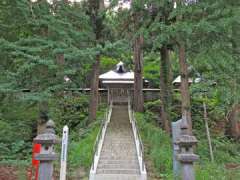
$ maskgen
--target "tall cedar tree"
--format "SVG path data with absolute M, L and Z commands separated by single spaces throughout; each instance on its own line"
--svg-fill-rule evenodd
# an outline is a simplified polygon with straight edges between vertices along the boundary
M 170 54 L 170 41 L 167 37 L 166 39 L 166 34 L 160 32 L 153 32 L 154 36 L 162 36 L 162 41 L 158 42 L 157 45 L 156 50 L 161 53 L 160 54 L 160 90 L 161 88 L 160 95 L 161 102 L 160 111 L 160 116 L 162 127 L 166 132 L 170 133 L 171 112 L 172 98 L 172 72 Z M 172 23 L 172 19 L 170 19 L 169 15 L 171 10 L 173 9 L 173 5 L 167 1 L 162 1 L 161 3 L 159 2 L 150 2 L 150 7 L 151 23 L 152 25 L 157 24 L 163 24 L 166 26 Z
M 99 52 L 97 55 L 96 53 L 95 61 L 92 67 L 92 71 L 91 88 L 91 93 L 89 109 L 89 120 L 91 121 L 96 119 L 96 114 L 98 107 L 98 100 L 99 92 L 98 94 L 99 80 L 100 62 L 100 58 L 101 56 Z M 89 7 L 91 20 L 95 35 L 96 40 L 95 41 L 95 46 L 99 45 L 101 38 L 103 24 L 103 20 L 102 11 L 104 7 L 104 1 L 102 0 L 89 0 Z
M 144 38 L 142 34 L 137 34 L 134 40 L 134 49 L 133 47 L 134 53 L 134 57 L 133 55 L 134 61 L 134 98 L 133 96 L 134 102 L 134 110 L 138 112 L 143 112 L 144 110 L 143 88 L 143 52 Z M 139 11 L 137 12 L 134 12 L 134 21 L 135 32 L 137 32 L 141 22 L 142 18 L 142 13 L 143 3 L 135 2 L 134 1 L 133 6 L 136 5 L 137 7 L 140 6 Z M 135 9 L 137 9 L 136 7 L 134 10 L 135 11 Z
M 239 124 L 240 110 L 240 105 L 237 97 L 236 99 L 235 97 L 232 108 L 228 116 L 229 124 L 229 128 L 228 130 L 229 136 L 235 139 L 240 139 L 240 128 Z M 231 57 L 237 61 L 239 60 L 240 52 L 240 30 L 239 32 L 240 25 L 240 21 L 237 19 L 232 22 L 232 35 L 231 39 L 232 43 L 232 53 L 233 57 Z M 231 13 L 233 17 L 237 15 L 237 13 L 235 7 L 239 7 L 240 6 L 240 2 L 232 0 L 230 2 L 231 9 Z M 235 90 L 237 89 L 235 88 L 234 88 Z M 233 82 L 236 83 L 238 82 Z
M 170 133 L 171 112 L 172 98 L 172 70 L 171 65 L 170 52 L 169 48 L 171 43 L 169 39 L 167 38 L 166 40 L 161 42 L 160 55 L 161 55 L 160 60 L 160 85 L 161 93 L 160 91 L 161 107 L 161 119 L 163 126 L 163 128 L 166 132 Z M 164 7 L 160 7 L 161 13 L 160 23 L 165 23 L 163 24 L 168 25 L 172 23 L 172 19 L 170 18 L 169 17 L 170 12 L 173 8 L 172 3 L 167 1 L 164 1 Z
M 172 97 L 171 96 L 172 87 L 171 89 L 172 80 L 171 65 L 169 51 L 166 45 L 163 45 L 160 50 L 161 57 L 160 64 L 160 85 L 161 93 L 160 91 L 161 105 L 161 118 L 163 125 L 164 130 L 169 133 L 170 133 L 170 123 L 171 119 L 170 115 L 171 101 Z
M 134 41 L 134 110 L 138 112 L 142 112 L 144 111 L 143 88 L 143 47 L 144 39 L 142 35 L 140 35 L 136 37 Z
M 62 1 L 56 1 L 51 5 L 45 0 L 30 2 L 26 0 L 21 0 L 5 1 L 0 1 L 0 20 L 5 28 L 1 30 L 0 48 L 1 54 L 0 70 L 3 67 L 4 78 L 1 78 L 0 90 L 6 93 L 13 93 L 25 88 L 31 91 L 25 94 L 25 98 L 17 97 L 23 101 L 35 102 L 39 104 L 39 132 L 41 132 L 42 127 L 48 116 L 47 101 L 51 95 L 55 95 L 64 88 L 66 84 L 63 80 L 63 76 L 66 75 L 72 80 L 72 84 L 79 82 L 79 71 L 83 73 L 87 71 L 84 66 L 91 63 L 87 57 L 93 54 L 92 41 L 92 30 L 88 18 L 85 13 L 81 4 L 74 4 L 74 6 Z M 55 59 L 57 54 L 67 54 L 66 66 L 58 68 L 59 64 Z M 16 17 L 10 15 L 18 13 Z M 64 61 L 63 56 L 59 57 Z
M 181 104 L 182 110 L 182 118 L 186 118 L 188 123 L 188 128 L 190 135 L 192 132 L 192 127 L 191 108 L 190 99 L 189 84 L 188 80 L 189 80 L 188 70 L 188 66 L 186 58 L 186 47 L 185 42 L 181 36 L 177 41 L 179 53 L 179 60 L 181 79 L 181 85 L 180 89 L 181 93 L 181 100 L 182 106 Z M 177 1 L 178 3 L 177 8 L 184 6 L 185 4 L 183 0 L 179 0 Z M 182 16 L 181 14 L 177 17 L 177 21 L 182 21 Z

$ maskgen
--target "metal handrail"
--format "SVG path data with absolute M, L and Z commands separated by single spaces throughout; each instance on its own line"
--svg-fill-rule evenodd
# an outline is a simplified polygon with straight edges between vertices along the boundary
M 139 150 L 142 152 L 139 152 L 139 154 L 142 159 L 142 169 L 144 172 L 144 148 L 141 138 L 138 128 L 136 122 L 134 115 L 134 112 L 132 112 L 133 114 L 133 119 L 132 117 L 134 124 L 135 129 L 137 136 L 137 138 L 139 142 Z
M 110 108 L 107 108 L 105 114 L 104 120 L 102 120 L 99 132 L 98 133 L 97 137 L 94 144 L 93 149 L 94 154 L 92 158 L 92 169 L 95 169 L 95 158 L 96 154 L 98 157 L 99 149 L 99 143 L 101 139 L 102 139 L 104 134 L 103 133 L 103 129 L 107 126 L 108 122 L 109 111 L 112 105 L 112 103 L 110 103 Z
M 136 121 L 134 114 L 134 110 L 133 112 L 131 105 L 130 98 L 129 98 L 128 102 L 130 113 L 133 126 L 134 135 L 135 133 L 136 135 L 136 144 L 138 141 L 139 151 L 138 153 L 141 158 L 141 167 L 142 171 L 145 171 L 144 156 L 144 147 L 141 139 L 141 135 L 140 135 Z

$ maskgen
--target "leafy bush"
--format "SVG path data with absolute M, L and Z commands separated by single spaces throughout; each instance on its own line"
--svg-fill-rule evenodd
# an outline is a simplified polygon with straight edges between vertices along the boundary
M 33 132 L 35 127 L 37 116 L 37 112 L 35 106 L 28 102 L 20 101 L 12 97 L 6 98 L 2 103 L 5 105 L 0 107 L 0 130 L 1 128 L 0 135 L 1 139 L 0 144 L 0 161 L 11 160 L 28 159 L 31 151 Z
M 144 60 L 148 62 L 144 64 L 144 78 L 145 78 L 150 81 L 150 83 L 151 87 L 155 87 L 157 88 L 159 87 L 160 71 L 159 61 L 154 61 L 150 59 L 149 60 L 148 58 Z
M 58 132 L 61 133 L 63 126 L 67 124 L 71 131 L 78 131 L 82 128 L 84 128 L 87 126 L 88 114 L 88 96 L 87 96 L 83 94 L 76 94 L 74 95 L 66 95 L 63 97 L 57 97 L 50 100 L 50 117 L 53 118 L 54 122 L 56 123 L 57 129 Z

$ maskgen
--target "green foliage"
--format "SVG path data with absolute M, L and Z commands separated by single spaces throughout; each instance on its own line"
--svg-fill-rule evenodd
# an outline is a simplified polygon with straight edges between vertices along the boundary
M 68 161 L 68 165 L 70 172 L 82 166 L 85 170 L 89 169 L 92 161 L 93 151 L 94 144 L 99 130 L 100 123 L 103 117 L 103 106 L 98 113 L 96 122 L 89 124 L 88 121 L 88 105 L 89 101 L 88 96 L 80 93 L 75 93 L 72 95 L 69 91 L 69 94 L 66 93 L 64 97 L 60 97 L 58 96 L 52 99 L 49 104 L 50 108 L 50 115 L 54 120 L 57 126 L 57 133 L 60 134 L 62 133 L 62 128 L 64 125 L 68 125 L 70 132 L 69 140 Z
M 115 68 L 115 66 L 118 62 L 117 60 L 113 58 L 107 57 L 103 56 L 105 57 L 101 57 L 101 69 L 100 67 L 101 71 L 101 72 L 105 72 L 110 70 L 111 69 Z
M 69 4 L 62 0 L 51 4 L 44 0 L 33 3 L 28 0 L 0 0 L 0 7 L 0 138 L 0 161 L 26 159 L 30 157 L 32 139 L 35 137 L 38 114 L 38 102 L 49 101 L 49 115 L 57 124 L 57 134 L 61 134 L 62 127 L 66 124 L 70 126 L 71 136 L 69 162 L 74 166 L 82 166 L 88 169 L 91 163 L 92 147 L 98 131 L 99 121 L 94 124 L 88 124 L 88 97 L 77 93 L 72 96 L 62 90 L 68 87 L 89 87 L 91 75 L 91 68 L 97 54 L 101 53 L 101 73 L 109 70 L 120 60 L 124 61 L 132 70 L 132 47 L 134 38 L 140 34 L 144 35 L 144 77 L 150 81 L 151 87 L 159 87 L 160 54 L 159 49 L 164 45 L 173 51 L 170 55 L 173 68 L 173 78 L 180 74 L 177 55 L 179 42 L 184 42 L 186 46 L 187 61 L 192 67 L 191 77 L 201 77 L 202 83 L 191 85 L 192 105 L 192 112 L 194 131 L 199 140 L 197 151 L 201 158 L 196 167 L 197 171 L 197 179 L 239 179 L 239 175 L 226 170 L 224 164 L 228 162 L 239 163 L 239 145 L 224 137 L 224 129 L 220 128 L 221 133 L 215 133 L 215 128 L 224 120 L 232 106 L 240 102 L 239 57 L 240 53 L 239 18 L 239 2 L 235 0 L 203 0 L 187 5 L 181 2 L 175 10 L 170 0 L 139 0 L 133 1 L 133 7 L 129 10 L 124 9 L 117 11 L 113 11 L 118 1 L 111 1 L 110 7 L 100 13 L 99 18 L 103 19 L 102 28 L 102 36 L 100 42 L 96 42 L 95 32 L 96 28 L 92 23 L 88 3 L 84 2 Z M 158 128 L 160 101 L 146 103 L 147 112 L 143 115 L 138 113 L 138 122 L 143 139 L 146 145 L 146 155 L 153 164 L 154 170 L 158 177 L 171 180 L 171 147 L 170 138 Z M 208 152 L 204 126 L 202 103 L 207 103 L 210 129 L 213 137 L 213 144 L 216 163 L 208 163 Z M 175 120 L 180 118 L 181 110 L 180 93 L 174 93 L 171 117 Z M 63 53 L 65 57 L 65 63 L 61 66 L 56 61 L 56 56 Z M 62 80 L 65 75 L 71 79 L 71 83 L 66 83 Z M 21 89 L 31 89 L 29 93 L 21 93 Z M 204 90 L 206 96 L 202 95 Z M 215 86 L 211 85 L 216 82 Z
M 150 101 L 145 103 L 145 109 L 150 111 L 153 112 L 158 112 L 161 104 L 161 101 L 159 100 L 155 100 L 157 101 Z
M 76 167 L 80 166 L 83 167 L 88 170 L 88 168 L 89 170 L 91 165 L 94 152 L 93 151 L 94 144 L 98 133 L 99 128 L 97 127 L 93 127 L 95 128 L 90 129 L 88 134 L 84 135 L 87 137 L 82 138 L 78 141 L 74 140 L 70 143 L 69 148 L 69 163 L 71 167 Z
M 216 158 L 215 157 L 217 163 L 222 163 L 220 164 L 229 163 L 238 163 L 240 159 L 239 148 L 240 150 L 240 148 L 239 144 L 233 142 L 225 137 L 218 137 L 213 136 L 213 140 L 212 141 L 214 154 Z M 203 136 L 198 136 L 201 140 L 201 142 L 199 142 L 199 150 L 198 154 L 202 157 L 201 161 L 207 161 L 207 160 L 209 157 L 209 152 L 206 138 L 202 135 Z
M 87 96 L 83 94 L 77 93 L 73 95 L 72 96 L 70 92 L 69 93 L 62 97 L 58 96 L 54 97 L 55 98 L 50 99 L 49 106 L 49 111 L 50 117 L 52 117 L 56 123 L 58 132 L 61 133 L 61 130 L 64 125 L 68 125 L 69 128 L 73 131 L 79 131 L 83 128 L 86 128 L 87 124 L 88 116 L 88 96 Z
M 148 159 L 153 163 L 154 167 L 154 168 L 150 170 L 155 172 L 154 173 L 159 177 L 166 178 L 170 178 L 172 175 L 172 161 L 171 142 L 169 136 L 163 132 L 160 128 L 158 128 L 152 119 L 153 119 L 151 115 L 147 116 L 148 113 L 142 114 L 138 113 L 136 115 L 138 127 L 139 128 L 142 139 L 145 145 L 145 149 L 146 159 Z
M 225 168 L 226 164 L 237 164 L 240 160 L 240 156 L 239 151 L 240 145 L 224 137 L 213 136 L 212 139 L 215 162 L 213 163 L 209 161 L 209 151 L 207 142 L 207 138 L 205 136 L 203 127 L 205 125 L 201 125 L 196 132 L 198 141 L 197 149 L 197 153 L 200 157 L 199 163 L 198 161 L 195 166 L 196 172 L 196 180 L 215 179 L 220 179 L 225 180 L 231 178 L 235 179 L 239 179 L 240 175 L 238 170 L 229 170 Z M 165 179 L 172 179 L 172 146 L 170 137 L 155 124 L 154 118 L 152 113 L 146 112 L 143 114 L 136 114 L 137 121 L 141 136 L 143 140 L 145 147 L 145 160 L 151 168 L 150 169 L 150 173 L 154 172 L 155 176 L 161 177 Z M 154 167 L 150 166 L 152 163 Z
M 27 159 L 30 152 L 31 152 L 32 140 L 33 136 L 32 132 L 36 126 L 36 122 L 37 112 L 36 108 L 33 104 L 25 102 L 20 101 L 16 98 L 14 96 L 5 98 L 6 99 L 2 102 L 5 105 L 0 107 L 0 127 L 1 129 L 0 134 L 1 138 L 0 145 L 0 161 L 7 160 Z
M 159 58 L 153 55 L 150 55 L 144 58 L 144 78 L 145 78 L 150 81 L 150 86 L 152 87 L 159 88 L 160 71 Z
M 83 167 L 87 172 L 90 168 L 93 159 L 95 142 L 100 129 L 100 125 L 101 123 L 104 119 L 105 108 L 102 108 L 97 114 L 97 119 L 95 123 L 90 124 L 79 132 L 75 131 L 70 132 L 70 136 L 69 153 L 69 159 L 68 159 L 70 166 L 70 168 Z
M 208 162 L 203 165 L 199 165 L 199 164 L 195 166 L 196 168 L 196 179 L 199 180 L 213 180 L 217 179 L 222 180 L 235 179 L 239 179 L 240 175 L 238 171 L 236 170 L 226 170 L 226 168 L 222 165 L 215 163 Z
M 81 81 L 83 84 L 85 80 L 84 73 L 86 74 L 86 62 L 91 63 L 96 52 L 92 45 L 92 34 L 90 22 L 88 17 L 79 5 L 73 6 L 66 4 L 62 1 L 52 5 L 44 1 L 33 3 L 31 3 L 25 0 L 20 0 L 15 3 L 9 2 L 1 3 L 0 9 L 6 12 L 6 7 L 9 13 L 15 14 L 16 11 L 21 14 L 15 17 L 11 16 L 2 16 L 2 23 L 8 27 L 9 31 L 5 29 L 1 35 L 1 43 L 0 47 L 1 51 L 1 65 L 5 77 L 1 79 L 2 89 L 23 89 L 27 88 L 40 93 L 50 93 L 50 90 L 55 90 L 65 86 L 64 81 L 60 78 L 64 75 L 70 76 L 73 84 L 79 85 L 79 74 L 81 74 Z M 58 53 L 65 53 L 65 59 L 64 72 L 58 73 L 61 71 L 55 59 Z M 6 21 L 13 22 L 12 26 L 7 25 Z M 18 36 L 22 33 L 25 36 Z M 82 71 L 78 72 L 80 67 Z M 16 29 L 18 30 L 17 32 L 13 31 Z

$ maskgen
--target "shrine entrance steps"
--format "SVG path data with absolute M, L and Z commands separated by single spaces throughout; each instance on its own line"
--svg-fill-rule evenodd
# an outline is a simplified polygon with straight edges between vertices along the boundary
M 114 104 L 113 107 L 111 119 L 106 131 L 105 137 L 100 155 L 99 161 L 97 167 L 96 174 L 94 179 L 97 180 L 139 180 L 141 179 L 139 163 L 135 144 L 134 137 L 130 121 L 129 119 L 128 108 L 127 104 L 121 103 L 123 104 Z

